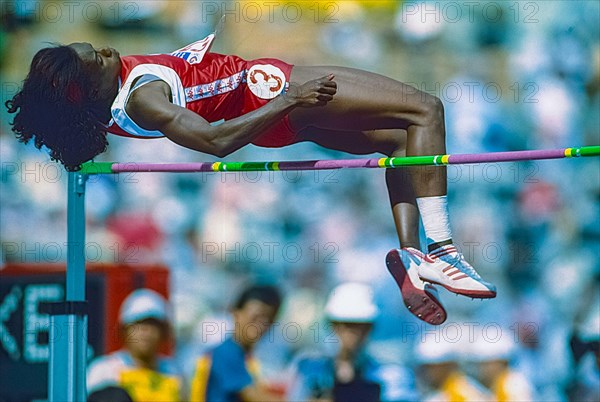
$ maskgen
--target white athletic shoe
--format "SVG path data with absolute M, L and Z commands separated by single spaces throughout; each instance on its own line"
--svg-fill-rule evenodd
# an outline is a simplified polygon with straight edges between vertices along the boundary
M 421 320 L 433 325 L 440 325 L 446 320 L 447 314 L 439 298 L 436 288 L 432 285 L 424 282 L 419 278 L 418 271 L 418 267 L 425 255 L 418 250 L 411 248 L 404 248 L 400 250 L 394 249 L 387 254 L 386 261 L 387 268 L 394 278 L 400 289 L 404 304 L 411 313 Z
M 463 254 L 458 252 L 454 245 L 447 245 L 437 249 L 425 256 L 422 262 L 419 266 L 419 277 L 424 281 L 440 285 L 454 293 L 474 298 L 492 298 L 496 297 L 496 286 L 484 281 L 469 263 L 464 258 Z

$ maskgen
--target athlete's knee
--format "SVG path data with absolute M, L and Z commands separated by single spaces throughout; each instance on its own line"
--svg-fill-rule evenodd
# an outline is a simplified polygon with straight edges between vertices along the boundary
M 422 98 L 421 111 L 421 118 L 423 123 L 428 126 L 433 125 L 443 124 L 444 120 L 444 105 L 439 97 L 428 94 Z
M 408 126 L 413 125 L 424 127 L 439 126 L 444 124 L 444 107 L 442 101 L 436 96 L 421 91 L 417 96 L 413 97 L 408 103 L 401 105 L 402 110 L 400 114 L 404 114 L 405 121 L 408 123 Z

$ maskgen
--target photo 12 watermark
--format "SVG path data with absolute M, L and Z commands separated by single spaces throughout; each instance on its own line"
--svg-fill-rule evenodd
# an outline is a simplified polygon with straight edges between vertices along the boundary
M 540 7 L 539 2 L 527 1 L 413 1 L 402 3 L 400 23 L 408 23 L 412 21 L 417 21 L 423 23 L 474 23 L 482 21 L 489 24 L 500 23 L 504 21 L 526 24 L 539 23 L 539 15 Z
M 297 242 L 264 242 L 204 242 L 200 243 L 200 254 L 202 263 L 212 262 L 217 261 L 223 264 L 244 262 L 249 263 L 272 263 L 280 261 L 290 264 L 305 262 L 330 264 L 339 262 L 338 255 L 340 248 L 338 244 L 334 242 L 327 242 L 323 243 L 315 242 L 308 245 Z
M 402 95 L 403 101 L 408 101 L 408 97 L 421 93 L 424 101 L 426 94 L 437 96 L 444 104 L 465 103 L 491 103 L 493 104 L 501 102 L 506 103 L 520 103 L 527 104 L 539 102 L 538 95 L 540 89 L 538 84 L 534 81 L 520 82 L 515 81 L 508 84 L 502 84 L 492 81 L 487 82 L 477 81 L 456 81 L 434 82 L 406 82 L 409 87 Z
M 95 242 L 86 242 L 81 248 L 82 244 L 77 242 L 27 242 L 23 241 L 19 242 L 3 241 L 0 246 L 1 253 L 3 262 L 10 263 L 46 263 L 50 264 L 66 262 L 70 253 L 78 253 L 80 249 L 83 250 L 85 261 L 91 263 L 98 262 L 109 263 L 139 263 L 142 259 L 143 250 L 139 245 L 133 242 L 113 242 L 109 244 L 102 244 Z
M 139 21 L 140 7 L 144 6 L 144 1 L 36 1 L 16 0 L 14 1 L 1 1 L 1 13 L 6 16 L 21 18 L 26 18 L 33 22 L 41 23 L 40 22 L 53 24 L 60 23 L 74 23 L 81 20 L 91 24 L 111 21 L 115 22 L 122 21 Z
M 340 1 L 308 1 L 203 1 L 198 3 L 199 7 L 199 15 L 203 23 L 212 21 L 216 18 L 223 16 L 229 21 L 236 22 L 258 23 L 262 21 L 272 23 L 278 21 L 282 21 L 288 23 L 297 23 L 301 21 L 309 21 L 325 23 L 335 23 L 339 22 Z

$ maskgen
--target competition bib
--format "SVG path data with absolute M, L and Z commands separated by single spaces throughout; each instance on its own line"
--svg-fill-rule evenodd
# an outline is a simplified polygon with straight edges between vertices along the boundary
M 215 33 L 211 33 L 210 35 L 201 40 L 192 43 L 186 46 L 171 53 L 171 55 L 181 58 L 187 61 L 191 65 L 200 63 L 207 52 L 208 52 L 215 37 Z

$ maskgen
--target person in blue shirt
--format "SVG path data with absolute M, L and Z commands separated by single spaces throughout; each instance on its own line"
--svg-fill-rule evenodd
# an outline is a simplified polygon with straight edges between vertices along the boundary
M 257 362 L 252 356 L 253 347 L 269 329 L 273 323 L 281 303 L 281 297 L 276 287 L 265 285 L 252 285 L 244 290 L 238 298 L 232 310 L 235 325 L 233 335 L 197 360 L 195 367 L 190 395 L 192 401 L 203 402 L 235 402 L 239 401 L 256 402 L 282 401 L 282 396 L 270 390 L 260 381 Z
M 336 350 L 332 353 L 320 351 L 311 351 L 301 354 L 292 364 L 292 373 L 287 396 L 289 401 L 317 401 L 321 402 L 340 401 L 368 401 L 372 402 L 387 401 L 410 401 L 418 399 L 414 375 L 407 369 L 397 364 L 381 363 L 367 352 L 365 345 L 378 313 L 378 309 L 374 301 L 373 292 L 368 285 L 357 283 L 344 283 L 334 289 L 328 299 L 325 309 L 326 318 L 331 322 L 337 339 Z

